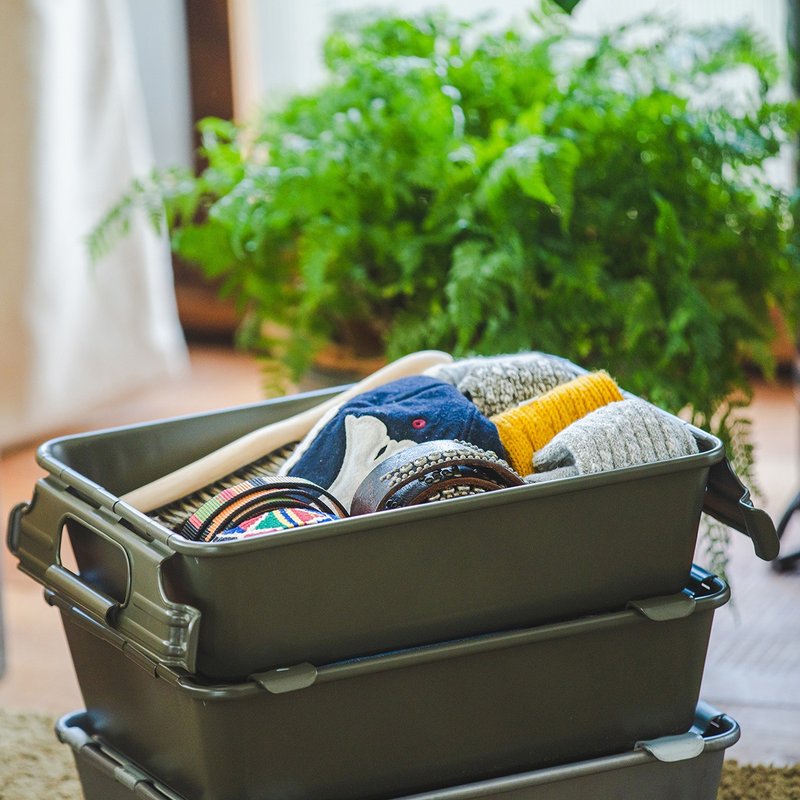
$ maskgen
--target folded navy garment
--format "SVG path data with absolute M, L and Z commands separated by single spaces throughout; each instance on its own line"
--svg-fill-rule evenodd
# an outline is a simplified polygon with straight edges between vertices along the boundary
M 327 489 L 348 509 L 356 489 L 367 474 L 384 459 L 410 446 L 427 441 L 444 439 L 465 441 L 504 458 L 505 453 L 495 425 L 451 384 L 426 376 L 409 376 L 395 381 L 353 398 L 320 422 L 303 440 L 281 470 L 281 474 L 304 478 Z

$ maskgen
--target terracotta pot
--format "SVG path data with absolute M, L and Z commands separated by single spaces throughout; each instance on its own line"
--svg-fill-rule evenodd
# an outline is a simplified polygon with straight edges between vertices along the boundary
M 330 342 L 315 358 L 312 366 L 298 383 L 298 391 L 307 391 L 315 389 L 354 383 L 379 369 L 388 362 L 384 355 L 360 355 L 354 352 L 349 346 Z

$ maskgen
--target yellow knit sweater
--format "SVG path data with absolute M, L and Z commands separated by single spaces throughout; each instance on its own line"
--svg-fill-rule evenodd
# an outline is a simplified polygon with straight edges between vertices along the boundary
M 603 370 L 577 377 L 524 404 L 491 417 L 498 430 L 499 436 L 507 454 L 510 465 L 520 474 L 524 475 L 533 473 L 532 459 L 534 454 L 559 432 L 575 421 L 596 409 L 623 398 L 619 388 L 610 376 Z

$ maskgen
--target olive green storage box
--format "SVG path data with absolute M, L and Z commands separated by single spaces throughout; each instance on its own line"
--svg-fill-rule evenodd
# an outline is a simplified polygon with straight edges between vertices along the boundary
M 591 760 L 498 778 L 483 782 L 436 790 L 404 800 L 577 800 L 581 798 L 646 798 L 650 800 L 715 800 L 726 750 L 737 742 L 740 734 L 739 727 L 733 719 L 702 703 L 698 707 L 693 727 L 686 734 L 639 742 L 631 751 Z M 86 731 L 86 713 L 78 712 L 63 717 L 57 722 L 56 731 L 60 740 L 71 746 L 86 800 L 183 800 L 158 780 L 144 773 L 122 755 L 101 747 Z
M 630 600 L 679 592 L 687 583 L 702 510 L 751 535 L 757 554 L 768 560 L 777 554 L 777 538 L 770 517 L 752 506 L 748 493 L 731 470 L 719 439 L 694 429 L 701 453 L 669 461 L 378 513 L 232 543 L 192 543 L 120 500 L 118 496 L 184 465 L 257 428 L 312 407 L 339 391 L 326 390 L 221 411 L 51 440 L 41 447 L 37 458 L 49 475 L 37 483 L 32 501 L 12 510 L 8 541 L 21 569 L 118 635 L 142 656 L 190 673 L 227 680 L 298 662 L 327 663 L 345 658 L 559 620 L 621 608 Z M 65 529 L 71 538 L 81 575 L 74 574 L 60 563 L 60 541 Z
M 698 697 L 714 611 L 730 598 L 726 583 L 697 569 L 688 588 L 677 594 L 635 602 L 625 610 L 329 664 L 301 663 L 257 674 L 241 683 L 215 683 L 189 676 L 143 658 L 112 632 L 52 592 L 50 598 L 60 609 L 87 712 L 87 730 L 190 800 L 375 800 L 627 751 L 639 740 L 687 732 L 691 726 Z

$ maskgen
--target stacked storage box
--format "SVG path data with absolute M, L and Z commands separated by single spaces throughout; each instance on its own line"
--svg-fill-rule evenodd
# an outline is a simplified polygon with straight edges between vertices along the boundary
M 191 542 L 120 500 L 120 495 L 271 421 L 287 417 L 331 397 L 335 389 L 173 420 L 54 440 L 41 447 L 38 459 L 49 475 L 37 484 L 32 502 L 12 511 L 8 543 L 22 570 L 44 585 L 47 600 L 60 609 L 87 712 L 62 722 L 58 734 L 73 745 L 89 800 L 98 782 L 86 760 L 148 798 L 174 793 L 189 800 L 373 800 L 408 796 L 566 798 L 613 781 L 651 786 L 653 769 L 685 776 L 683 798 L 713 798 L 722 750 L 736 740 L 735 722 L 696 707 L 713 614 L 730 596 L 726 584 L 691 565 L 702 510 L 749 534 L 760 557 L 770 559 L 778 553 L 774 527 L 735 477 L 716 438 L 694 429 L 700 453 L 664 462 L 373 514 L 239 542 L 220 544 Z M 62 538 L 69 537 L 79 569 L 70 572 L 61 562 Z
M 635 750 L 604 757 L 414 795 L 405 800 L 582 800 L 586 798 L 638 798 L 646 796 L 650 800 L 675 800 L 680 797 L 698 800 L 715 800 L 725 751 L 739 739 L 739 728 L 735 720 L 701 704 L 692 728 L 687 734 L 640 743 Z M 85 732 L 89 725 L 86 713 L 75 713 L 59 720 L 56 730 L 58 737 L 72 748 L 86 800 L 130 800 L 135 797 L 151 800 L 176 800 L 176 796 L 170 789 L 142 771 L 123 756 L 104 747 Z

